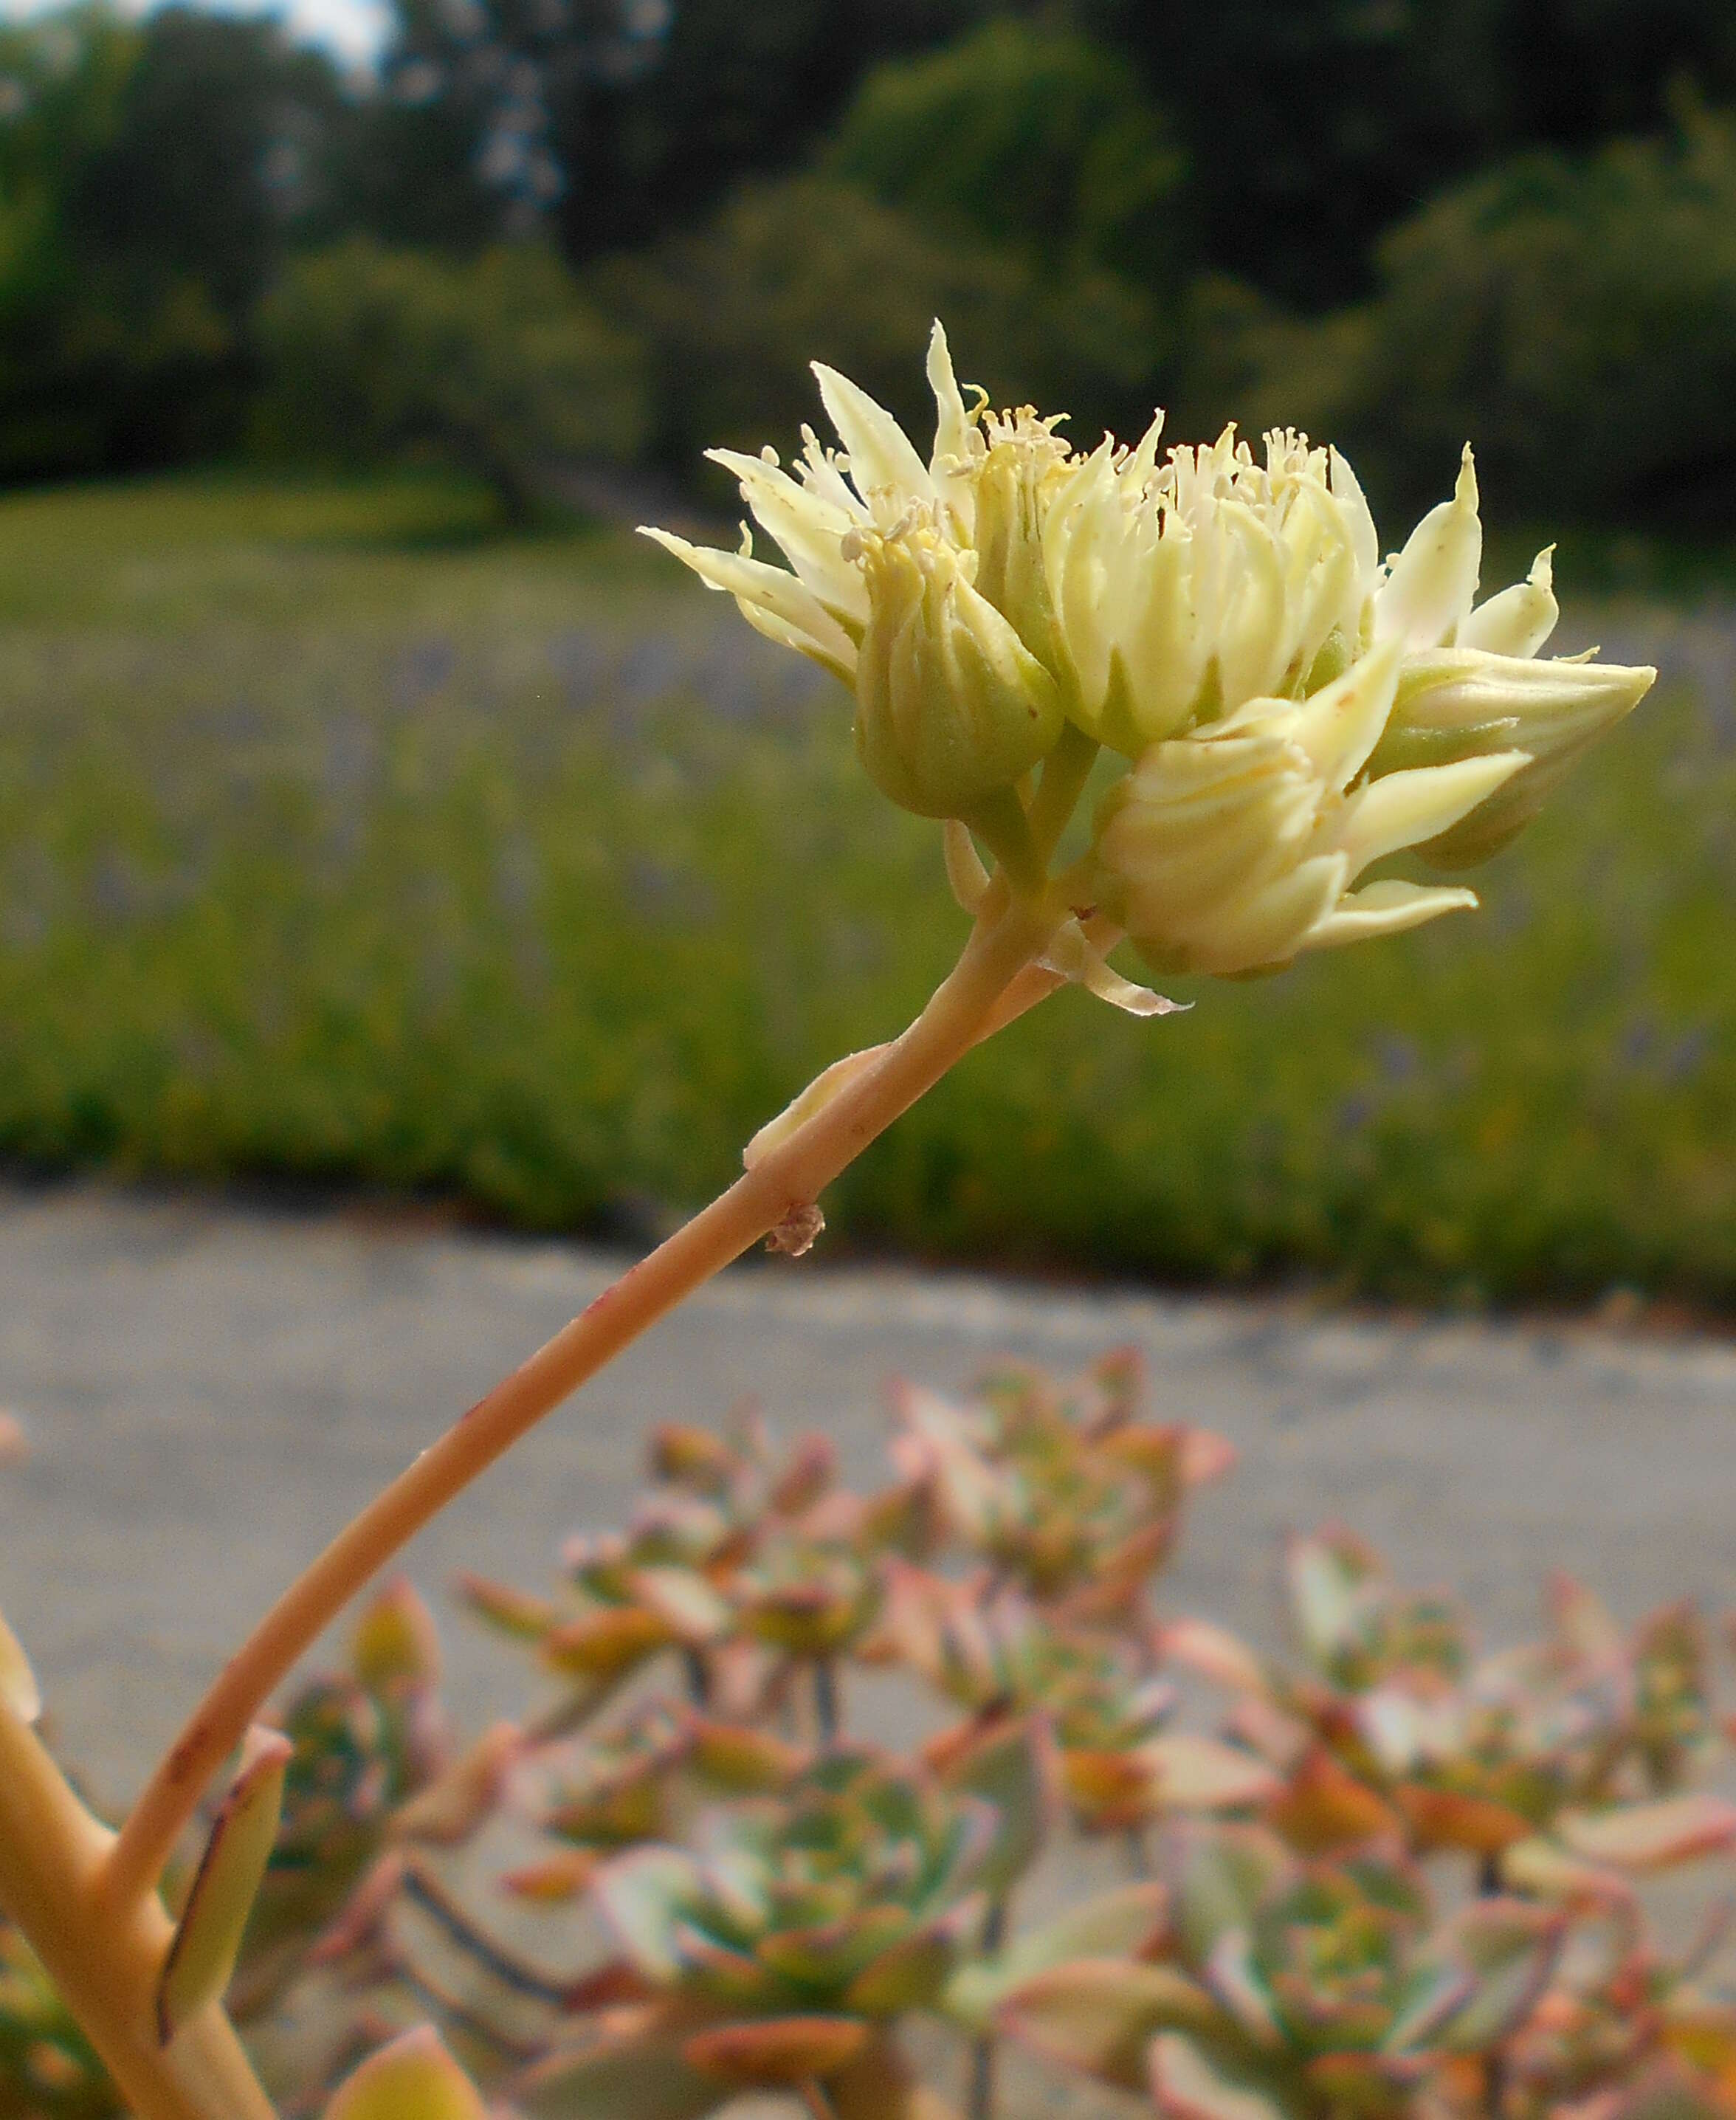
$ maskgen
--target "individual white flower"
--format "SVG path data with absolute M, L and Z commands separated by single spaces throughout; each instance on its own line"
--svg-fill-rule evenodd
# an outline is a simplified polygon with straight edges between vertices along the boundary
M 1010 788 L 1050 751 L 1061 732 L 1063 718 L 1054 681 L 1005 618 L 974 588 L 956 551 L 931 531 L 914 527 L 884 536 L 874 530 L 852 530 L 845 542 L 852 558 L 859 557 L 868 591 L 869 614 L 856 660 L 857 751 L 870 778 L 893 801 L 921 816 L 970 820 L 987 798 Z
M 1381 858 L 1447 831 L 1525 765 L 1525 754 L 1512 751 L 1359 780 L 1391 709 L 1403 654 L 1397 639 L 1387 639 L 1305 702 L 1256 700 L 1209 728 L 1150 746 L 1106 799 L 1098 816 L 1095 851 L 1099 904 L 1158 972 L 1230 975 L 1276 969 L 1305 951 L 1399 931 L 1477 901 L 1469 891 L 1386 880 L 1351 889 L 1362 870 Z

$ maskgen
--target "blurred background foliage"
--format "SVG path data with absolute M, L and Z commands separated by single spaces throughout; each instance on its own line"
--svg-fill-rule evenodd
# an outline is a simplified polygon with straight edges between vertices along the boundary
M 1500 585 L 1558 532 L 1567 646 L 1664 665 L 1657 700 L 1487 881 L 1488 912 L 1388 949 L 1227 991 L 1155 1033 L 1065 996 L 968 1066 L 850 1174 L 834 1204 L 839 1231 L 919 1250 L 1191 1276 L 1310 1272 L 1406 1296 L 1584 1297 L 1620 1283 L 1729 1309 L 1736 1289 L 1736 13 L 1725 0 L 398 0 L 378 67 L 355 78 L 272 26 L 169 6 L 137 19 L 84 6 L 0 31 L 0 1153 L 13 1165 L 299 1176 L 453 1194 L 513 1219 L 647 1236 L 733 1168 L 741 1141 L 817 1067 L 909 1015 L 957 937 L 932 838 L 856 785 L 843 700 L 596 516 L 736 509 L 703 446 L 791 447 L 816 407 L 807 361 L 835 362 L 926 435 L 921 352 L 931 316 L 996 399 L 1067 408 L 1076 438 L 1138 430 L 1162 402 L 1177 439 L 1295 421 L 1348 446 L 1394 542 L 1476 444 Z
M 692 480 L 695 439 L 792 432 L 810 404 L 805 363 L 817 350 L 903 402 L 918 325 L 939 308 L 985 384 L 1067 406 L 1081 434 L 1141 426 L 1158 401 L 1191 434 L 1235 411 L 1327 423 L 1362 448 L 1380 500 L 1431 493 L 1469 430 L 1507 505 L 1701 526 L 1729 494 L 1736 356 L 1736 13 L 1708 0 L 1231 0 L 1209 11 L 1162 0 L 893 0 L 851 10 L 802 0 L 399 0 L 378 67 L 356 78 L 271 26 L 168 6 L 137 21 L 84 5 L 0 34 L 0 477 L 67 477 L 211 459 L 305 431 L 310 454 L 329 454 L 329 423 L 282 420 L 347 367 L 346 448 L 387 458 L 439 444 L 474 464 L 475 444 L 389 401 L 356 411 L 357 391 L 394 394 L 390 362 L 355 360 L 359 315 L 446 309 L 445 346 L 480 390 L 507 393 L 518 482 L 563 456 L 645 457 Z M 591 421 L 506 383 L 531 332 L 545 375 L 596 376 Z M 478 302 L 464 272 L 504 244 L 559 263 L 514 270 L 510 301 Z

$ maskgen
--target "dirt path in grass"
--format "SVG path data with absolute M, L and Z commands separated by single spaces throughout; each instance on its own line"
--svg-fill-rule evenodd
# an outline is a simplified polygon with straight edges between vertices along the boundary
M 1218 1428 L 1242 1448 L 1239 1470 L 1200 1502 L 1167 1598 L 1270 1639 L 1279 1535 L 1338 1514 L 1399 1557 L 1413 1580 L 1455 1585 L 1496 1642 L 1529 1628 L 1545 1571 L 1572 1567 L 1628 1615 L 1673 1594 L 1736 1606 L 1736 1345 L 1621 1337 L 1594 1329 L 1322 1315 L 1270 1300 L 1078 1293 L 898 1271 L 768 1262 L 736 1270 L 552 1419 L 411 1550 L 410 1573 L 435 1602 L 460 1564 L 538 1584 L 565 1532 L 615 1519 L 629 1499 L 645 1430 L 660 1417 L 712 1418 L 753 1393 L 779 1429 L 817 1422 L 837 1436 L 854 1474 L 873 1476 L 893 1374 L 957 1385 L 988 1355 L 1009 1351 L 1063 1369 L 1129 1340 L 1145 1351 L 1163 1410 Z M 111 1798 L 128 1792 L 237 1630 L 368 1490 L 402 1465 L 459 1408 L 601 1288 L 616 1262 L 592 1249 L 73 1189 L 0 1194 L 0 1397 L 28 1432 L 28 1460 L 0 1472 L 0 1604 L 35 1653 L 65 1750 Z M 453 1619 L 447 1627 L 454 1699 L 466 1721 L 522 1705 L 520 1674 Z

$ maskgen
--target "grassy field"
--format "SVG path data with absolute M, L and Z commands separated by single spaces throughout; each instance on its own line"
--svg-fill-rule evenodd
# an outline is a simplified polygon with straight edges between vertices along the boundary
M 501 540 L 476 495 L 412 479 L 361 487 L 188 481 L 9 498 L 0 514 L 0 1152 L 21 1163 L 222 1177 L 274 1173 L 452 1194 L 527 1224 L 643 1232 L 728 1178 L 745 1137 L 828 1058 L 892 1031 L 918 1006 L 960 937 L 931 830 L 889 810 L 856 777 L 842 695 L 763 643 L 654 551 L 610 531 Z M 976 1057 L 850 1174 L 830 1204 L 838 1236 L 940 1254 L 1189 1277 L 1303 1272 L 1339 1287 L 1437 1301 L 1592 1298 L 1616 1285 L 1736 1309 L 1736 609 L 1701 580 L 1678 609 L 1632 595 L 1572 613 L 1574 639 L 1664 666 L 1655 700 L 1522 844 L 1483 874 L 1484 911 L 1256 983 L 1192 990 L 1191 1015 L 1141 1026 L 1069 993 Z M 1586 578 L 1611 583 L 1606 555 L 1586 555 Z

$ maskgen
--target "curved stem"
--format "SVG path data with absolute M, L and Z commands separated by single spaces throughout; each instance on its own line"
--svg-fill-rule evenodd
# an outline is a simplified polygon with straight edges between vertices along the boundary
M 273 2112 L 221 2007 L 213 2003 L 184 2026 L 166 2048 L 158 2039 L 152 2004 L 173 1926 L 154 1891 L 118 1910 L 107 1904 L 100 1889 L 111 1834 L 83 1807 L 33 1730 L 0 1704 L 0 1906 L 18 1924 L 139 2120 L 274 2120 Z
M 1052 933 L 1057 915 L 1007 895 L 1004 886 L 992 892 L 958 963 L 919 1016 L 882 1056 L 667 1241 L 639 1262 L 463 1416 L 362 1511 L 276 1602 L 220 1674 L 156 1769 L 105 1862 L 101 1886 L 110 1906 L 122 1908 L 151 1890 L 211 1776 L 304 1650 L 383 1562 L 531 1427 L 681 1299 L 817 1196 L 851 1161 L 971 1048 Z

